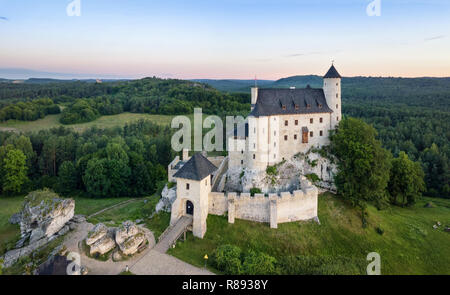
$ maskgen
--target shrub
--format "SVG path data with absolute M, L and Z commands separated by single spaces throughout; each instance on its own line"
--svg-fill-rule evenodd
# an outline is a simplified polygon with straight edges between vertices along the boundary
M 262 193 L 261 189 L 259 188 L 251 188 L 250 191 L 251 196 L 254 196 L 256 194 Z
M 244 261 L 242 267 L 242 273 L 248 275 L 267 275 L 276 274 L 276 269 L 275 265 L 277 260 L 273 257 L 264 253 L 259 252 L 255 252 L 251 250 L 244 256 Z
M 275 166 L 268 166 L 266 169 L 266 173 L 269 175 L 276 175 L 277 173 L 277 167 Z
M 239 247 L 231 245 L 222 245 L 217 248 L 214 254 L 214 262 L 218 270 L 222 271 L 226 274 L 232 274 L 236 275 L 241 273 L 241 250 Z
M 319 181 L 320 181 L 320 179 L 318 175 L 314 173 L 310 173 L 312 174 L 308 174 L 304 176 L 313 183 L 315 183 Z

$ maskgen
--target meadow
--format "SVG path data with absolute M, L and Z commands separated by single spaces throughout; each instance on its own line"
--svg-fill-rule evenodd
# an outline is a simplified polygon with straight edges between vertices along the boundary
M 281 224 L 278 229 L 270 229 L 267 224 L 238 220 L 233 224 L 227 223 L 227 217 L 209 215 L 207 222 L 208 229 L 204 239 L 195 238 L 190 234 L 185 242 L 178 242 L 176 248 L 169 250 L 169 254 L 201 268 L 204 264 L 204 255 L 211 257 L 218 246 L 228 244 L 240 247 L 244 253 L 249 250 L 259 251 L 271 255 L 279 261 L 293 256 L 325 257 L 332 261 L 342 257 L 359 262 L 355 265 L 339 265 L 338 274 L 365 274 L 366 258 L 369 252 L 378 252 L 381 257 L 381 274 L 450 274 L 450 233 L 444 231 L 444 227 L 450 225 L 450 200 L 423 198 L 412 208 L 391 207 L 385 210 L 378 211 L 375 207 L 369 206 L 369 223 L 366 229 L 362 227 L 360 213 L 340 199 L 327 193 L 319 197 L 319 213 L 320 225 L 313 222 L 300 222 Z M 425 208 L 424 205 L 430 201 L 434 204 L 434 208 Z M 443 225 L 436 229 L 432 227 L 438 221 Z M 210 263 L 209 268 L 218 273 Z
M 0 131 L 35 132 L 41 130 L 49 129 L 62 126 L 72 128 L 77 132 L 81 132 L 91 127 L 95 126 L 102 129 L 119 126 L 123 126 L 127 123 L 133 122 L 142 119 L 149 120 L 160 125 L 170 125 L 173 116 L 169 115 L 156 115 L 132 113 L 123 113 L 116 115 L 102 116 L 96 120 L 91 122 L 77 124 L 65 125 L 59 122 L 61 114 L 53 115 L 47 115 L 45 118 L 34 121 L 26 121 L 10 120 L 0 124 Z

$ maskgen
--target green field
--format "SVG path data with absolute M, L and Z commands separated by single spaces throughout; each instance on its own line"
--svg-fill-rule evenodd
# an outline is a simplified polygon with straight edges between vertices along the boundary
M 36 131 L 63 126 L 72 128 L 79 132 L 83 131 L 91 127 L 96 126 L 99 128 L 105 128 L 118 126 L 122 126 L 128 123 L 141 119 L 146 119 L 162 125 L 169 125 L 173 116 L 169 115 L 155 115 L 131 113 L 122 113 L 117 115 L 103 116 L 92 122 L 68 125 L 61 124 L 59 121 L 61 114 L 55 115 L 49 115 L 42 119 L 34 121 L 24 121 L 10 120 L 4 123 L 0 123 L 0 131 L 19 131 L 23 132 Z
M 236 220 L 235 224 L 228 224 L 226 217 L 209 215 L 207 222 L 207 231 L 204 239 L 196 239 L 190 233 L 186 242 L 178 242 L 176 248 L 168 250 L 170 254 L 189 263 L 200 267 L 204 265 L 203 257 L 207 253 L 211 258 L 215 249 L 220 245 L 229 244 L 239 246 L 244 252 L 250 249 L 266 253 L 280 260 L 289 256 L 301 255 L 327 257 L 333 258 L 339 256 L 358 260 L 363 265 L 367 265 L 366 259 L 368 252 L 378 252 L 381 256 L 381 274 L 450 274 L 450 233 L 444 231 L 444 226 L 450 225 L 450 200 L 424 198 L 412 208 L 393 207 L 380 211 L 373 207 L 369 207 L 369 226 L 363 230 L 360 217 L 356 210 L 348 206 L 341 200 L 329 194 L 324 194 L 319 197 L 319 216 L 321 225 L 311 222 L 300 222 L 280 224 L 278 229 L 270 229 L 268 225 L 240 220 Z M 357 272 L 354 268 L 344 268 L 338 273 L 347 274 L 364 274 L 365 269 L 361 266 Z M 433 201 L 435 208 L 424 208 L 424 204 Z M 437 229 L 432 229 L 437 220 L 443 224 Z M 385 231 L 381 236 L 376 230 L 379 226 Z

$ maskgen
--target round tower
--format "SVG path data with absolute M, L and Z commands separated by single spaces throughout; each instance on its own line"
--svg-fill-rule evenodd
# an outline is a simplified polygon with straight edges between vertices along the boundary
M 341 77 L 334 66 L 334 63 L 332 65 L 324 77 L 324 84 L 323 88 L 326 100 L 329 107 L 333 112 L 331 115 L 331 129 L 335 128 L 342 118 L 341 109 Z

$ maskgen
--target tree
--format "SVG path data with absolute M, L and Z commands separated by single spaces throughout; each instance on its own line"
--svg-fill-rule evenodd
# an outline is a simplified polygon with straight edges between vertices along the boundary
M 335 182 L 339 194 L 350 201 L 353 205 L 361 207 L 364 221 L 366 202 L 373 202 L 379 206 L 386 202 L 386 189 L 389 178 L 392 154 L 381 147 L 381 142 L 376 139 L 377 134 L 375 129 L 361 120 L 353 118 L 349 118 L 341 121 L 335 133 L 331 135 L 331 150 L 338 160 L 338 172 L 335 178 Z
M 9 193 L 16 193 L 20 192 L 23 184 L 28 180 L 27 175 L 26 157 L 22 151 L 16 149 L 12 149 L 7 152 L 6 156 L 3 161 L 3 169 L 4 173 L 3 182 L 3 191 Z
M 242 270 L 243 274 L 250 275 L 267 275 L 276 274 L 276 269 L 275 265 L 277 260 L 273 257 L 264 253 L 254 251 L 250 250 L 245 256 L 244 261 L 242 266 Z
M 221 270 L 226 274 L 230 274 L 237 275 L 241 273 L 241 250 L 239 247 L 231 245 L 222 245 L 217 248 L 214 255 L 214 261 L 216 265 L 217 269 Z
M 411 161 L 408 157 L 405 152 L 401 151 L 399 157 L 392 160 L 392 167 L 390 173 L 390 178 L 388 184 L 388 189 L 391 199 L 392 204 L 404 206 L 414 204 L 416 199 L 421 196 L 421 192 L 425 191 L 424 173 L 419 163 Z
M 83 176 L 83 181 L 85 186 L 88 193 L 95 197 L 103 197 L 107 196 L 111 185 L 111 180 L 109 179 L 107 174 L 106 159 L 93 158 L 88 162 L 86 170 Z
M 60 188 L 59 190 L 64 193 L 69 193 L 76 189 L 77 185 L 77 172 L 75 166 L 72 162 L 68 161 L 64 161 L 61 165 L 59 169 L 59 184 Z

